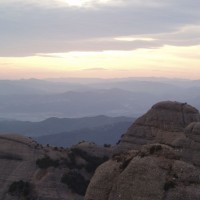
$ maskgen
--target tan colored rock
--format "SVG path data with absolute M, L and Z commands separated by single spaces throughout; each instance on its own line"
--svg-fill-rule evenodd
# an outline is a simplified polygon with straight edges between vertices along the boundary
M 131 149 L 139 149 L 141 145 L 149 144 L 154 143 L 161 143 L 171 145 L 179 145 L 178 141 L 185 139 L 184 128 L 192 122 L 200 122 L 200 116 L 198 110 L 191 106 L 185 103 L 174 102 L 168 101 L 164 101 L 166 102 L 161 102 L 156 104 L 144 115 L 135 121 L 132 126 L 128 129 L 127 133 L 124 134 L 116 148 L 116 151 L 120 152 L 121 151 L 125 151 Z
M 73 191 L 65 184 L 61 180 L 64 174 L 68 173 L 72 170 L 75 170 L 84 177 L 86 181 L 91 179 L 95 169 L 94 167 L 99 163 L 91 163 L 91 160 L 85 160 L 82 154 L 87 156 L 87 158 L 91 159 L 95 156 L 95 160 L 100 160 L 106 156 L 110 157 L 109 148 L 105 148 L 97 146 L 93 143 L 80 143 L 72 148 L 77 150 L 73 152 L 73 160 L 70 159 L 70 154 L 72 150 L 68 149 L 54 147 L 48 146 L 45 147 L 36 143 L 35 141 L 29 138 L 15 134 L 8 134 L 4 135 L 0 135 L 0 200 L 14 200 L 18 199 L 23 200 L 27 198 L 14 196 L 8 193 L 9 188 L 12 183 L 21 181 L 30 183 L 32 191 L 30 195 L 32 197 L 32 200 L 36 199 L 45 200 L 82 200 L 83 196 L 80 195 Z M 48 158 L 54 161 L 55 165 L 44 168 L 40 168 L 36 163 L 39 159 L 43 159 L 44 158 Z M 90 170 L 89 173 L 86 169 L 86 166 L 90 166 Z M 82 163 L 78 163 L 79 160 L 82 160 Z M 80 156 L 77 152 L 82 153 Z
M 143 146 L 142 150 L 132 153 L 133 157 L 128 163 L 124 164 L 125 159 L 115 160 L 116 157 L 100 166 L 97 170 L 90 184 L 84 199 L 87 200 L 157 200 L 178 200 L 176 199 L 186 200 L 193 199 L 198 200 L 200 193 L 200 169 L 192 165 L 180 160 L 179 156 L 175 150 L 169 146 L 157 144 Z M 128 156 L 130 158 L 130 152 Z M 122 157 L 124 157 L 123 153 Z
M 155 105 L 144 115 L 137 120 L 122 137 L 119 143 L 115 148 L 113 158 L 99 167 L 91 181 L 84 199 L 87 200 L 178 200 L 198 200 L 200 196 L 200 129 L 200 116 L 198 110 L 188 104 L 175 102 L 165 101 L 167 102 L 161 102 Z

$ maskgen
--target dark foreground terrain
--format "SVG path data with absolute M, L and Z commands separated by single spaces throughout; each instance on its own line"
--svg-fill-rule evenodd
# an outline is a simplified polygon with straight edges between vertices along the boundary
M 156 104 L 144 115 L 135 121 L 115 146 L 107 146 L 103 147 L 87 142 L 83 142 L 73 146 L 69 149 L 40 145 L 30 138 L 18 135 L 0 135 L 0 169 L 1 173 L 0 180 L 0 199 L 5 200 L 23 199 L 57 200 L 121 200 L 199 200 L 200 194 L 200 118 L 199 111 L 188 104 L 168 101 Z

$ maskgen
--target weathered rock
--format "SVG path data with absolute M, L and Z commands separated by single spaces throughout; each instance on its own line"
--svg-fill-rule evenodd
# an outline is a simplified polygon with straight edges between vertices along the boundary
M 122 137 L 119 143 L 115 148 L 113 158 L 99 167 L 98 167 L 94 176 L 91 181 L 85 196 L 85 200 L 178 200 L 197 200 L 200 196 L 200 121 L 200 116 L 198 110 L 187 104 L 167 101 L 156 104 L 144 115 L 136 121 Z
M 179 199 L 184 200 L 195 199 L 195 200 L 199 199 L 200 191 L 200 169 L 191 164 L 182 161 L 176 151 L 169 146 L 157 144 L 143 146 L 142 150 L 127 153 L 127 159 L 125 159 L 125 154 L 122 154 L 122 159 L 119 159 L 120 155 L 113 156 L 113 159 L 105 163 L 98 168 L 90 184 L 85 197 L 85 200 L 155 200 L 175 200 Z M 132 159 L 129 158 L 132 153 Z
M 200 122 L 194 122 L 187 126 L 185 130 L 186 138 L 183 142 L 182 156 L 185 160 L 190 162 L 200 167 Z
M 141 145 L 155 143 L 159 143 L 171 145 L 179 145 L 178 141 L 185 139 L 184 128 L 192 122 L 200 122 L 200 116 L 198 110 L 188 104 L 184 103 L 166 101 L 162 102 L 156 104 L 144 115 L 135 121 L 129 129 L 126 134 L 124 134 L 119 143 L 116 147 L 116 151 L 126 151 L 130 149 L 139 149 Z
M 1 175 L 0 182 L 0 200 L 30 199 L 32 200 L 36 199 L 45 200 L 83 200 L 82 191 L 81 195 L 75 191 L 62 181 L 63 176 L 72 170 L 76 170 L 78 177 L 82 176 L 84 181 L 88 183 L 97 166 L 101 164 L 105 156 L 107 156 L 107 160 L 111 154 L 109 148 L 100 147 L 92 143 L 87 143 L 87 142 L 76 145 L 71 149 L 67 149 L 48 146 L 45 147 L 38 144 L 30 138 L 18 135 L 0 135 L 0 171 Z M 23 185 L 28 184 L 28 190 L 26 186 L 26 192 L 23 191 Z M 10 187 L 13 183 L 14 188 L 9 192 Z M 94 157 L 96 162 L 92 162 Z M 90 171 L 85 170 L 89 167 Z M 73 157 L 70 156 L 73 151 Z

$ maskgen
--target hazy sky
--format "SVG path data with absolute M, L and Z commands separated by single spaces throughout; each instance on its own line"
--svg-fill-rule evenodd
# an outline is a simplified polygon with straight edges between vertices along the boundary
M 103 77 L 160 76 L 200 79 L 200 0 L 106 0 L 0 0 L 0 79 L 15 78 L 28 78 L 33 77 L 37 78 L 56 77 Z

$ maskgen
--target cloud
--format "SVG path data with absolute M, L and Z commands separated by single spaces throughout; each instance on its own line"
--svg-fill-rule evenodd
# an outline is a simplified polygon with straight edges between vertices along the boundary
M 139 48 L 156 48 L 165 44 L 184 45 L 189 45 L 199 41 L 197 32 L 200 25 L 200 15 L 197 0 L 179 0 L 175 1 L 169 0 L 164 2 L 156 0 L 140 1 L 142 0 L 130 0 L 118 1 L 116 5 L 111 1 L 87 1 L 94 7 L 87 7 L 83 8 L 66 6 L 65 0 L 40 0 L 42 1 L 30 0 L 28 2 L 24 0 L 2 0 L 0 3 L 0 28 L 1 32 L 0 43 L 1 43 L 0 56 L 27 56 L 34 55 L 38 53 L 47 53 L 77 51 L 92 51 L 115 50 L 133 50 Z M 156 39 L 155 41 L 134 40 L 129 42 L 125 41 L 117 41 L 113 39 L 121 37 L 126 37 L 139 38 L 144 37 Z
M 88 71 L 104 71 L 109 69 L 103 68 L 90 68 L 82 70 L 85 71 L 85 70 Z
M 133 37 L 127 36 L 129 37 L 121 37 L 113 38 L 116 40 L 129 42 L 136 41 L 148 41 L 146 42 L 157 40 L 152 38 L 147 38 L 143 37 L 145 38 L 141 37 Z

